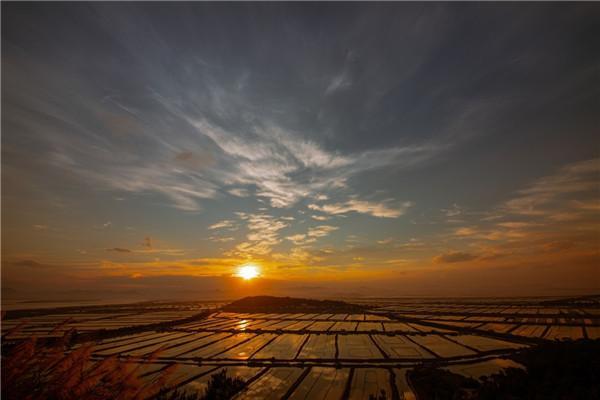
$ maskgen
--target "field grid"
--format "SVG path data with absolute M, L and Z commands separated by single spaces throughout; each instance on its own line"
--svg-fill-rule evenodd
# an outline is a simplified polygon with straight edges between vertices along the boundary
M 141 379 L 152 381 L 169 368 L 174 369 L 167 390 L 190 395 L 203 392 L 214 374 L 222 371 L 246 381 L 245 389 L 237 395 L 237 399 L 364 399 L 384 393 L 389 398 L 415 399 L 405 373 L 414 366 L 430 363 L 444 366 L 450 371 L 477 379 L 509 367 L 520 367 L 505 357 L 532 344 L 553 340 L 597 339 L 600 335 L 600 313 L 594 307 L 545 307 L 541 304 L 528 304 L 531 300 L 503 304 L 499 303 L 401 300 L 363 301 L 365 312 L 330 313 L 326 312 L 301 313 L 245 312 L 223 311 L 218 303 L 185 305 L 179 307 L 115 308 L 104 310 L 34 314 L 5 320 L 2 325 L 3 341 L 10 341 L 32 336 L 57 337 L 72 329 L 85 339 L 73 344 L 72 351 L 91 342 L 94 363 L 114 356 L 138 365 Z

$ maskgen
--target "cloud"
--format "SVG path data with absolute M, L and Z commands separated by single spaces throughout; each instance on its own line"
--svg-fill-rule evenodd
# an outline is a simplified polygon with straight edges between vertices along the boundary
M 216 242 L 220 242 L 222 243 L 229 242 L 235 240 L 235 238 L 233 237 L 222 237 L 212 236 L 208 238 L 210 239 L 209 240 Z
M 461 215 L 463 213 L 463 209 L 459 206 L 457 204 L 453 204 L 450 208 L 446 209 L 442 209 L 442 211 L 446 216 L 451 218 L 454 217 Z
M 53 267 L 54 266 L 48 264 L 42 263 L 32 260 L 19 260 L 21 261 L 16 261 L 9 263 L 12 265 L 19 267 L 24 267 L 36 269 L 44 269 L 49 267 Z
M 231 230 L 237 228 L 237 225 L 235 221 L 231 220 L 224 220 L 217 222 L 209 226 L 208 229 L 212 230 L 221 229 L 227 229 Z
M 109 252 L 126 253 L 132 253 L 132 250 L 125 248 L 113 247 L 115 248 L 108 248 L 105 250 Z
M 539 85 L 519 80 L 540 65 L 534 59 L 556 53 L 543 44 L 533 59 L 527 47 L 505 46 L 531 29 L 520 25 L 507 30 L 496 46 L 487 46 L 483 37 L 470 44 L 487 53 L 486 60 L 503 60 L 499 68 L 517 68 L 516 75 L 498 85 L 477 85 L 481 77 L 499 69 L 498 63 L 484 62 L 476 75 L 464 73 L 466 67 L 479 60 L 468 57 L 448 70 L 448 80 L 435 74 L 435 61 L 448 44 L 463 52 L 464 44 L 443 22 L 452 13 L 445 9 L 415 12 L 426 23 L 414 25 L 415 11 L 410 7 L 400 13 L 355 12 L 355 23 L 343 24 L 326 16 L 332 32 L 325 40 L 309 30 L 294 29 L 276 38 L 281 18 L 259 17 L 265 30 L 248 32 L 240 38 L 237 30 L 218 36 L 216 25 L 192 23 L 194 14 L 173 10 L 181 24 L 154 29 L 165 21 L 136 7 L 123 14 L 109 7 L 101 7 L 80 15 L 82 25 L 65 27 L 72 39 L 69 46 L 47 37 L 44 41 L 46 52 L 34 50 L 25 55 L 14 49 L 30 48 L 32 37 L 43 37 L 44 22 L 60 27 L 61 16 L 33 10 L 31 15 L 14 17 L 34 21 L 36 35 L 19 34 L 25 24 L 16 23 L 6 69 L 11 85 L 6 87 L 12 121 L 6 126 L 35 140 L 36 152 L 48 163 L 93 188 L 157 195 L 179 210 L 199 211 L 206 199 L 215 199 L 229 188 L 234 196 L 245 193 L 238 186 L 264 197 L 275 207 L 287 207 L 324 192 L 332 197 L 332 188 L 355 183 L 350 179 L 372 169 L 387 168 L 396 171 L 429 161 L 456 143 L 461 135 L 495 130 L 496 121 L 506 119 L 506 104 L 518 109 L 522 101 L 531 104 L 551 104 L 549 93 L 559 86 L 569 94 L 576 93 L 574 78 L 585 82 L 588 60 L 559 68 L 546 63 L 556 76 L 575 77 L 557 85 Z M 266 38 L 282 56 L 276 66 L 266 57 L 249 57 Z M 570 55 L 577 53 L 574 38 L 566 34 L 560 48 Z M 111 39 L 101 50 L 88 44 L 98 37 L 97 32 L 105 32 Z M 185 41 L 182 37 L 207 37 L 217 38 L 207 45 Z M 575 20 L 561 18 L 558 31 L 567 34 Z M 470 23 L 481 19 L 480 11 L 466 10 L 465 19 Z M 289 49 L 290 39 L 320 45 Z M 209 9 L 209 15 L 229 21 L 234 18 Z M 294 15 L 294 26 L 305 27 L 303 15 Z M 388 19 L 406 18 L 407 23 L 387 24 Z M 352 43 L 352 49 L 339 49 L 339 42 Z M 167 65 L 163 60 L 177 58 L 177 65 Z M 391 111 L 394 105 L 403 105 L 401 113 Z M 389 47 L 388 38 L 397 38 L 396 45 Z M 588 91 L 573 99 L 590 98 Z M 439 27 L 424 32 L 422 26 Z M 108 56 L 116 62 L 102 63 Z
M 245 128 L 252 132 L 251 140 L 236 132 L 229 131 L 205 118 L 190 117 L 184 113 L 182 115 L 198 132 L 211 139 L 223 154 L 224 160 L 227 159 L 227 165 L 219 174 L 224 181 L 232 184 L 253 185 L 257 188 L 256 195 L 267 198 L 273 207 L 288 207 L 296 203 L 299 199 L 309 197 L 316 191 L 331 186 L 341 172 L 337 168 L 348 166 L 353 163 L 353 158 L 326 151 L 313 141 L 299 139 L 294 135 L 272 124 L 252 125 Z M 309 173 L 312 179 L 300 179 L 299 172 Z
M 326 225 L 322 225 L 315 227 L 309 228 L 307 235 L 308 236 L 317 238 L 327 236 L 332 232 L 340 228 L 338 228 L 338 227 Z
M 185 254 L 185 251 L 181 249 L 167 248 L 155 248 L 150 237 L 146 237 L 142 243 L 143 249 L 134 250 L 126 248 L 119 247 L 109 248 L 106 249 L 107 252 L 124 253 L 135 255 L 158 255 L 177 256 L 181 256 Z
M 397 167 L 408 167 L 422 162 L 439 153 L 443 147 L 435 145 L 396 147 L 364 151 L 356 153 L 342 154 L 338 151 L 328 151 L 314 141 L 302 138 L 302 133 L 288 131 L 272 121 L 262 119 L 261 123 L 244 124 L 243 131 L 225 127 L 202 115 L 191 114 L 170 101 L 158 96 L 157 99 L 170 111 L 193 126 L 202 135 L 211 140 L 221 153 L 221 162 L 218 171 L 214 170 L 211 181 L 234 185 L 256 186 L 256 196 L 265 197 L 273 207 L 280 208 L 290 207 L 302 199 L 309 198 L 325 199 L 329 197 L 321 192 L 345 186 L 349 178 L 366 171 L 393 165 Z
M 72 164 L 62 165 L 63 168 L 73 170 L 82 175 L 85 180 L 99 183 L 108 188 L 135 193 L 151 192 L 160 194 L 171 200 L 173 206 L 178 209 L 186 211 L 199 211 L 201 208 L 198 200 L 216 197 L 218 185 L 202 178 L 202 172 L 185 170 L 166 162 L 149 165 L 140 162 L 135 165 L 130 165 L 118 167 L 111 163 L 102 170 L 87 170 L 83 164 Z
M 296 245 L 305 245 L 316 242 L 317 239 L 328 236 L 332 232 L 337 231 L 338 227 L 326 225 L 322 225 L 318 226 L 309 228 L 305 234 L 297 234 L 285 237 L 287 240 L 291 241 Z M 299 249 L 296 251 L 300 251 Z
M 488 246 L 493 244 L 492 253 L 499 252 L 505 254 L 505 249 L 510 249 L 509 253 L 515 252 L 528 254 L 533 257 L 536 252 L 545 252 L 547 247 L 554 247 L 553 243 L 577 243 L 578 249 L 593 247 L 589 238 L 597 234 L 597 226 L 594 222 L 598 217 L 597 194 L 600 187 L 600 159 L 591 159 L 570 164 L 558 169 L 555 173 L 539 178 L 518 192 L 516 196 L 488 212 L 477 212 L 463 213 L 466 220 L 470 220 L 471 226 L 463 227 L 454 230 L 449 234 L 440 235 L 443 241 L 458 240 L 471 246 Z M 572 251 L 571 247 L 564 247 L 564 252 Z M 479 215 L 479 221 L 474 220 Z
M 510 229 L 519 229 L 535 227 L 540 225 L 532 222 L 524 222 L 510 221 L 506 221 L 508 222 L 503 222 L 497 223 L 497 226 Z
M 331 233 L 339 229 L 337 226 L 323 225 L 313 227 L 309 228 L 306 233 L 300 233 L 295 235 L 287 236 L 286 239 L 292 242 L 298 246 L 305 246 L 309 244 L 317 241 L 317 239 L 327 236 Z M 307 255 L 304 249 L 296 248 L 296 253 L 294 257 L 298 258 L 300 253 Z M 309 258 L 306 257 L 302 257 L 305 261 Z
M 338 203 L 326 204 L 321 206 L 316 204 L 309 204 L 307 208 L 314 210 L 335 215 L 339 214 L 343 214 L 351 212 L 357 212 L 383 218 L 396 218 L 404 214 L 413 204 L 412 202 L 405 202 L 400 205 L 395 207 L 389 205 L 390 201 L 378 202 L 374 202 L 352 199 L 342 203 Z
M 597 196 L 597 192 L 600 185 L 600 157 L 574 163 L 563 167 L 554 174 L 542 178 L 536 181 L 528 187 L 518 192 L 518 196 L 506 202 L 504 209 L 507 213 L 526 215 L 547 215 L 553 213 L 558 206 L 564 209 L 564 202 L 573 196 Z
M 463 228 L 459 228 L 454 231 L 454 234 L 458 236 L 464 236 L 468 237 L 477 235 L 480 233 L 478 229 L 470 227 L 461 227 Z
M 235 196 L 240 197 L 249 197 L 250 195 L 250 193 L 248 189 L 240 188 L 234 188 L 227 190 L 227 192 Z
M 328 86 L 325 91 L 325 95 L 330 95 L 349 87 L 352 85 L 352 81 L 349 78 L 345 73 L 341 73 L 333 78 Z
M 237 215 L 246 222 L 248 232 L 246 236 L 246 241 L 238 244 L 234 249 L 225 253 L 228 255 L 233 255 L 241 257 L 264 256 L 270 253 L 273 247 L 281 242 L 278 232 L 290 225 L 283 220 L 266 214 L 255 214 L 238 212 Z
M 325 200 L 333 190 L 347 186 L 349 179 L 366 172 L 389 167 L 396 169 L 407 168 L 426 162 L 448 147 L 437 142 L 356 149 L 328 146 L 322 136 L 311 135 L 310 127 L 297 126 L 293 129 L 279 117 L 254 104 L 251 92 L 241 92 L 233 83 L 236 79 L 221 77 L 202 67 L 192 78 L 194 84 L 185 84 L 165 78 L 168 74 L 162 73 L 151 90 L 145 83 L 139 89 L 139 96 L 106 95 L 102 102 L 84 93 L 107 91 L 84 77 L 73 78 L 71 73 L 60 67 L 51 81 L 31 82 L 30 75 L 19 69 L 10 72 L 20 91 L 11 94 L 35 111 L 34 115 L 19 116 L 18 123 L 27 132 L 48 132 L 36 136 L 43 154 L 40 162 L 63 178 L 75 179 L 92 189 L 112 190 L 137 194 L 156 194 L 174 208 L 186 211 L 200 211 L 204 200 L 216 198 L 224 192 L 240 197 L 257 196 L 265 199 L 274 207 L 287 209 L 303 199 Z M 82 93 L 81 97 L 62 96 L 57 104 L 55 99 L 25 94 L 43 92 L 52 93 L 65 86 L 73 93 Z M 52 123 L 40 123 L 40 116 L 52 116 Z M 180 64 L 198 67 L 196 58 Z M 42 69 L 34 63 L 30 67 L 41 76 Z M 32 64 L 30 60 L 19 59 L 17 63 Z M 120 121 L 116 130 L 114 121 Z M 127 121 L 125 130 L 122 121 Z
M 175 160 L 179 163 L 188 168 L 196 169 L 200 169 L 208 167 L 214 164 L 215 160 L 213 156 L 209 153 L 205 152 L 181 151 L 175 155 Z
M 330 219 L 329 217 L 320 215 L 312 215 L 311 218 L 318 221 L 324 221 Z
M 304 244 L 307 236 L 306 234 L 297 234 L 295 235 L 287 236 L 286 239 L 293 242 L 293 243 L 297 245 Z
M 573 200 L 570 204 L 571 207 L 575 209 L 589 211 L 593 211 L 597 212 L 600 211 L 600 202 L 597 198 L 595 199 L 587 200 L 585 201 Z M 600 186 L 600 181 L 599 184 Z
M 436 264 L 455 263 L 470 261 L 474 260 L 478 258 L 478 256 L 473 254 L 464 252 L 456 251 L 450 251 L 450 252 L 439 255 L 433 258 L 433 262 Z
M 153 247 L 153 241 L 151 237 L 147 236 L 143 239 L 142 246 L 148 249 L 152 249 Z
M 560 240 L 558 241 L 554 241 L 546 243 L 543 246 L 544 249 L 548 251 L 561 251 L 567 250 L 572 248 L 576 245 L 573 241 L 567 240 Z

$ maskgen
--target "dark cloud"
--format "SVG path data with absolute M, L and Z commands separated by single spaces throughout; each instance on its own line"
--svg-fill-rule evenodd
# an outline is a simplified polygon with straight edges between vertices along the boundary
M 175 159 L 178 164 L 194 169 L 199 169 L 207 167 L 213 165 L 215 161 L 214 157 L 210 154 L 205 152 L 201 153 L 198 153 L 190 151 L 183 151 L 176 154 Z
M 567 250 L 572 248 L 576 245 L 574 242 L 566 240 L 561 240 L 563 241 L 555 241 L 544 244 L 543 247 L 548 251 L 562 251 Z
M 152 249 L 153 247 L 153 241 L 151 237 L 147 236 L 143 239 L 142 246 L 148 249 Z
M 471 261 L 477 259 L 478 257 L 477 255 L 465 252 L 455 251 L 450 251 L 452 252 L 445 253 L 437 256 L 432 259 L 435 264 L 456 263 Z
M 125 253 L 129 253 L 133 252 L 129 249 L 125 248 L 113 247 L 115 248 L 109 248 L 105 250 L 111 252 Z
M 21 261 L 17 261 L 10 263 L 13 265 L 19 267 L 24 267 L 38 269 L 43 269 L 53 267 L 53 265 L 42 263 L 32 260 L 19 260 Z

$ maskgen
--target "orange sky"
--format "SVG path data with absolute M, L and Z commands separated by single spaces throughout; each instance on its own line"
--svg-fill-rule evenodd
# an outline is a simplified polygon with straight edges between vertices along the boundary
M 580 294 L 600 291 L 600 166 L 598 134 L 598 7 L 575 3 L 559 7 L 542 3 L 525 7 L 510 3 L 481 7 L 470 4 L 357 3 L 335 6 L 315 4 L 177 4 L 161 9 L 144 4 L 66 4 L 8 3 L 2 5 L 2 299 L 220 298 L 260 292 L 314 296 L 468 296 Z M 235 276 L 241 266 L 250 264 L 260 269 L 260 276 L 246 282 Z

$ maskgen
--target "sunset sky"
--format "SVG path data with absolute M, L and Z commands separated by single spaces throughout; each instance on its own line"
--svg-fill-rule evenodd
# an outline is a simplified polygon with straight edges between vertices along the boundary
M 257 292 L 315 296 L 492 295 L 544 295 L 588 293 L 600 291 L 600 26 L 599 4 L 442 4 L 432 3 L 226 4 L 2 3 L 2 298 L 141 297 L 225 297 Z M 235 276 L 239 266 L 255 264 L 261 275 L 249 281 Z

